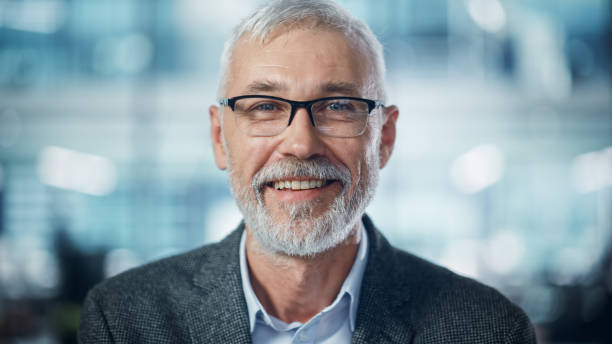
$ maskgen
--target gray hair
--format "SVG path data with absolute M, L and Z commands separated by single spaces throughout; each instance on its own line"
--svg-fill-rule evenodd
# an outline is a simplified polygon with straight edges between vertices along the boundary
M 367 24 L 351 15 L 347 10 L 330 0 L 273 0 L 246 18 L 235 28 L 231 37 L 225 44 L 220 62 L 221 70 L 221 78 L 218 90 L 218 97 L 223 97 L 229 76 L 229 67 L 235 47 L 240 39 L 247 36 L 252 39 L 259 40 L 262 45 L 268 36 L 281 26 L 314 28 L 319 27 L 340 32 L 344 34 L 350 43 L 354 44 L 370 62 L 370 79 L 367 86 L 368 93 L 372 93 L 381 101 L 386 101 L 385 82 L 385 66 L 382 46 Z

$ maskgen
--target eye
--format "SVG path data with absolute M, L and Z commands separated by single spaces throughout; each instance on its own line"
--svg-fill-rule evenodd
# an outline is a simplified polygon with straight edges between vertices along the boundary
M 277 110 L 277 108 L 276 104 L 272 103 L 259 103 L 253 107 L 253 110 L 258 111 L 273 111 Z
M 355 107 L 351 102 L 340 100 L 342 101 L 337 101 L 331 102 L 327 105 L 327 109 L 335 112 L 346 111 L 354 111 Z
M 329 109 L 335 111 L 340 111 L 349 109 L 349 108 L 346 103 L 345 103 L 333 102 L 335 103 L 330 103 L 328 106 Z

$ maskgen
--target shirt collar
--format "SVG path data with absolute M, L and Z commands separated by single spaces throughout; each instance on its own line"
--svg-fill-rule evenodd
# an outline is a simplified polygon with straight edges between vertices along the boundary
M 368 253 L 368 240 L 366 230 L 360 221 L 360 242 L 355 261 L 347 277 L 343 283 L 339 292 L 335 299 L 329 307 L 332 308 L 337 305 L 345 294 L 348 294 L 350 298 L 349 319 L 350 330 L 354 331 L 362 279 L 365 269 Z M 254 331 L 257 317 L 257 314 L 261 312 L 263 317 L 269 322 L 271 318 L 261 304 L 254 292 L 250 283 L 249 270 L 246 257 L 246 229 L 242 235 L 240 243 L 239 253 L 240 267 L 242 286 L 247 305 L 250 328 L 251 334 Z

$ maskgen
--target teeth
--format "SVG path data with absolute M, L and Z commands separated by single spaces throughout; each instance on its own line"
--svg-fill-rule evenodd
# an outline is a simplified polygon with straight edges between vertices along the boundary
M 274 188 L 278 190 L 286 189 L 299 190 L 304 190 L 309 189 L 318 188 L 323 186 L 324 182 L 325 181 L 317 179 L 315 180 L 295 180 L 277 181 L 273 182 Z

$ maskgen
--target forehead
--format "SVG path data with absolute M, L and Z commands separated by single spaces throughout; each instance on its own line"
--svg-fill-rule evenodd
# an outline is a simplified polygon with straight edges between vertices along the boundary
M 313 95 L 317 93 L 330 93 L 329 85 L 343 85 L 348 87 L 331 87 L 336 93 L 351 93 L 351 95 L 364 95 L 370 69 L 368 61 L 358 48 L 340 32 L 322 29 L 293 29 L 285 32 L 279 29 L 263 42 L 247 36 L 240 39 L 236 45 L 229 67 L 229 75 L 227 87 L 228 96 L 234 96 L 249 91 L 253 91 L 253 84 L 268 85 L 269 89 L 264 87 L 263 91 L 278 92 L 288 95 L 292 94 Z

